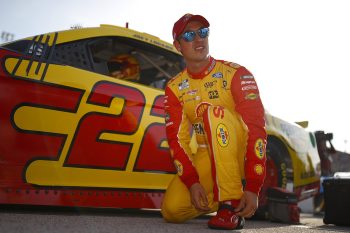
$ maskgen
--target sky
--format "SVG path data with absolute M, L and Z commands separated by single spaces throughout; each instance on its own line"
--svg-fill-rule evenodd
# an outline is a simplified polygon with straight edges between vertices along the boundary
M 350 152 L 350 91 L 350 63 L 350 1 L 346 0 L 183 0 L 172 1 L 160 0 L 64 0 L 57 1 L 38 0 L 0 0 L 1 11 L 0 18 L 0 32 L 7 32 L 14 35 L 14 40 L 43 33 L 69 29 L 72 25 L 80 25 L 84 27 L 94 27 L 104 24 L 123 26 L 128 22 L 129 28 L 154 35 L 168 42 L 172 42 L 171 32 L 174 22 L 186 13 L 200 14 L 206 17 L 210 23 L 210 54 L 215 58 L 231 61 L 244 66 L 252 72 L 258 84 L 265 109 L 275 116 L 291 122 L 308 120 L 309 124 L 308 130 L 312 131 L 321 130 L 334 135 L 333 142 L 336 150 Z

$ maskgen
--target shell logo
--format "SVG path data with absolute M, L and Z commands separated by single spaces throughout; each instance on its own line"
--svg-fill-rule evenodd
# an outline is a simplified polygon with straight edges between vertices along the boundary
M 254 170 L 257 175 L 262 175 L 264 171 L 264 169 L 262 165 L 260 164 L 258 164 L 254 166 Z
M 226 147 L 228 145 L 229 141 L 229 134 L 227 128 L 224 124 L 220 123 L 217 127 L 216 132 L 217 140 L 220 146 L 222 147 Z
M 202 117 L 204 112 L 208 109 L 209 106 L 211 106 L 211 104 L 207 102 L 204 102 L 200 103 L 200 104 L 196 106 L 196 116 L 198 117 Z

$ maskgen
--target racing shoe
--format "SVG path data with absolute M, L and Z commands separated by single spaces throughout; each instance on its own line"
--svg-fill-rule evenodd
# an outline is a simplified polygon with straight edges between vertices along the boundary
M 237 216 L 235 211 L 233 207 L 227 204 L 222 204 L 219 209 L 216 215 L 217 216 L 212 217 L 208 222 L 208 227 L 212 229 L 228 230 L 243 229 L 245 223 L 245 219 L 243 217 Z

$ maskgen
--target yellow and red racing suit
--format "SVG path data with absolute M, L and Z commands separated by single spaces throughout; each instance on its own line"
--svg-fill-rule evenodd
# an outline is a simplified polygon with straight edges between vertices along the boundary
M 211 208 L 215 211 L 215 202 L 233 199 L 239 200 L 243 193 L 241 180 L 245 178 L 246 184 L 244 189 L 258 194 L 263 183 L 265 175 L 266 145 L 266 136 L 264 114 L 264 109 L 260 99 L 258 87 L 252 74 L 244 67 L 234 63 L 218 60 L 211 57 L 209 65 L 200 73 L 193 74 L 185 70 L 169 81 L 165 91 L 166 131 L 170 148 L 178 173 L 174 181 L 168 187 L 163 203 L 162 214 L 166 216 L 169 209 L 178 208 L 184 210 L 187 206 L 178 207 L 177 205 L 188 205 L 189 213 L 177 213 L 184 216 L 175 221 L 182 221 L 200 215 L 191 206 L 189 197 L 179 197 L 188 194 L 188 189 L 195 183 L 201 183 L 207 191 Z M 190 147 L 191 133 L 195 133 L 198 150 L 194 155 Z M 168 207 L 171 201 L 173 207 Z M 170 216 L 168 220 L 172 221 Z

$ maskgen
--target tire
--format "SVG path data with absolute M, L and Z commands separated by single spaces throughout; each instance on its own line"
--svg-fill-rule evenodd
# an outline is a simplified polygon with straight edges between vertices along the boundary
M 267 146 L 267 157 L 269 157 L 273 162 L 277 169 L 277 187 L 286 188 L 288 182 L 293 182 L 293 168 L 290 154 L 289 153 L 287 148 L 283 142 L 275 137 L 271 136 L 268 137 Z
M 266 153 L 266 176 L 264 184 L 260 192 L 259 197 L 259 207 L 254 216 L 254 218 L 259 219 L 268 219 L 268 209 L 267 190 L 271 187 L 275 187 L 286 188 L 288 182 L 293 182 L 293 170 L 291 158 L 287 148 L 283 142 L 279 139 L 273 136 L 268 136 L 267 142 Z

